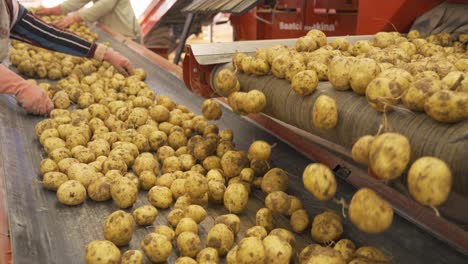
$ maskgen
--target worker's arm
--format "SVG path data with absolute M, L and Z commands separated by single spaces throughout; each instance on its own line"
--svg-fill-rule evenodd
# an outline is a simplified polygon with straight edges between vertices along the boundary
M 84 21 L 89 23 L 97 21 L 100 18 L 113 11 L 115 5 L 117 4 L 118 0 L 101 0 L 96 2 L 95 2 L 93 6 L 92 7 L 83 9 L 78 12 L 81 19 Z
M 0 93 L 14 95 L 16 99 L 27 112 L 30 113 L 42 115 L 49 113 L 54 107 L 52 102 L 47 95 L 44 90 L 37 86 L 27 82 L 19 76 L 4 66 L 5 65 L 0 64 Z
M 75 11 L 81 8 L 91 1 L 89 0 L 68 0 L 61 4 L 48 8 L 43 7 L 38 9 L 35 14 L 42 15 L 54 15 L 67 14 L 71 12 Z
M 20 6 L 17 19 L 13 22 L 14 24 L 10 32 L 10 37 L 38 46 L 72 55 L 91 58 L 94 57 L 97 46 L 96 44 L 88 41 L 68 31 L 57 28 L 46 23 L 36 17 L 21 5 Z
M 11 37 L 31 44 L 52 50 L 76 56 L 92 58 L 109 61 L 118 70 L 123 74 L 133 73 L 133 68 L 128 59 L 104 45 L 90 42 L 72 33 L 65 30 L 59 29 L 51 25 L 44 22 L 35 16 L 22 6 L 20 6 L 19 9 L 18 16 L 14 22 L 13 20 L 13 26 L 10 32 Z

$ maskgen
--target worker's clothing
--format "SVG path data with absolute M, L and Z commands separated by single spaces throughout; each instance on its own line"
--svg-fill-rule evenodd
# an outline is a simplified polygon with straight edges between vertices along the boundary
M 140 30 L 138 22 L 134 14 L 134 12 L 129 0 L 93 0 L 94 5 L 89 8 L 81 9 L 78 13 L 82 20 L 89 23 L 95 22 L 97 21 L 107 26 L 116 32 L 133 39 L 140 36 Z M 60 5 L 62 13 L 66 14 L 78 10 L 91 1 L 89 0 L 68 0 Z
M 0 62 L 4 60 L 8 55 L 9 43 L 9 38 L 17 39 L 33 45 L 39 46 L 48 49 L 72 55 L 91 58 L 94 57 L 97 45 L 82 38 L 68 31 L 57 28 L 44 22 L 40 19 L 36 17 L 15 0 L 0 0 Z

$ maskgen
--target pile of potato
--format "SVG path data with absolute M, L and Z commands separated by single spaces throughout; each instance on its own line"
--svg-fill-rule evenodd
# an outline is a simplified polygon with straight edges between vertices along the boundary
M 30 78 L 46 79 L 53 80 L 58 80 L 66 77 L 72 73 L 82 76 L 87 75 L 96 70 L 100 63 L 100 62 L 79 57 L 77 57 L 47 50 L 22 42 L 13 40 L 12 43 L 12 47 L 10 50 L 10 60 L 13 66 L 17 68 L 18 72 Z
M 232 63 L 237 71 L 255 75 L 273 74 L 275 77 L 285 79 L 291 82 L 291 88 L 300 95 L 307 96 L 314 92 L 319 81 L 328 81 L 339 91 L 351 90 L 360 95 L 365 95 L 370 106 L 381 112 L 389 111 L 400 104 L 412 111 L 424 112 L 438 122 L 454 123 L 466 119 L 468 115 L 468 56 L 466 52 L 467 34 L 461 34 L 455 42 L 448 33 L 442 33 L 422 38 L 418 31 L 411 31 L 406 37 L 396 32 L 380 32 L 375 35 L 373 40 L 361 40 L 351 45 L 345 38 L 337 38 L 328 44 L 324 32 L 312 30 L 305 36 L 298 39 L 294 48 L 278 45 L 268 48 L 257 49 L 254 57 L 241 53 L 234 55 Z M 321 108 L 325 112 L 336 104 L 332 97 L 330 103 L 322 104 Z M 318 129 L 330 129 L 319 126 Z
M 204 117 L 190 112 L 185 106 L 177 104 L 166 96 L 154 94 L 144 81 L 146 74 L 139 68 L 133 76 L 123 77 L 109 63 L 95 64 L 89 74 L 74 72 L 54 85 L 39 84 L 53 100 L 56 107 L 48 118 L 36 124 L 36 135 L 48 156 L 40 163 L 40 171 L 44 188 L 56 192 L 59 202 L 71 206 L 82 204 L 88 198 L 96 203 L 111 200 L 121 209 L 109 215 L 103 226 L 103 239 L 90 242 L 86 248 L 86 263 L 112 263 L 120 260 L 124 263 L 142 263 L 145 256 L 153 262 L 165 262 L 175 248 L 181 256 L 176 263 L 217 263 L 221 257 L 226 257 L 228 263 L 289 263 L 295 254 L 295 235 L 289 230 L 277 227 L 274 219 L 282 215 L 289 217 L 293 231 L 299 233 L 309 228 L 312 237 L 317 243 L 326 244 L 339 239 L 343 231 L 341 216 L 331 211 L 318 215 L 311 221 L 299 197 L 287 194 L 289 177 L 281 168 L 270 168 L 269 161 L 272 149 L 270 144 L 261 140 L 254 141 L 246 152 L 236 150 L 231 129 L 221 130 Z M 256 213 L 256 225 L 248 229 L 244 239 L 235 244 L 240 228 L 242 212 L 246 209 L 252 188 L 260 188 L 266 195 L 265 206 Z M 121 254 L 118 247 L 128 245 L 137 227 L 153 225 L 159 214 L 159 210 L 170 210 L 167 216 L 168 225 L 157 225 L 140 243 L 141 249 L 131 249 Z M 206 219 L 208 215 L 206 206 L 210 204 L 224 204 L 227 213 L 217 217 L 204 242 L 200 240 L 198 224 Z M 301 255 L 304 264 L 328 256 L 332 247 L 316 245 L 317 251 L 306 248 Z M 369 253 L 350 253 L 336 245 L 332 252 L 336 259 L 344 261 L 341 250 L 348 252 L 345 258 L 371 261 L 375 258 Z M 206 101 L 201 112 L 211 120 L 222 116 L 217 101 Z M 333 191 L 321 192 L 330 200 L 336 190 L 336 183 L 330 170 L 322 165 Z M 133 209 L 139 192 L 147 193 L 147 204 Z M 377 249 L 370 248 L 382 255 Z
M 94 41 L 98 39 L 99 35 L 91 30 L 86 24 L 82 23 L 74 23 L 68 27 L 66 29 L 90 41 Z M 41 16 L 41 19 L 48 23 L 53 23 L 57 22 L 65 17 L 64 15 L 52 15 L 48 16 Z
M 300 197 L 288 194 L 289 174 L 280 168 L 271 168 L 269 163 L 272 147 L 267 141 L 255 140 L 246 152 L 235 148 L 233 132 L 207 122 L 223 117 L 219 102 L 206 100 L 201 107 L 203 115 L 197 115 L 163 95 L 156 95 L 145 82 L 146 72 L 138 68 L 133 76 L 123 77 L 109 63 L 83 59 L 77 61 L 55 54 L 60 62 L 70 59 L 74 63 L 69 72 L 62 75 L 56 85 L 39 84 L 53 100 L 55 107 L 49 117 L 36 125 L 36 135 L 48 156 L 40 163 L 40 172 L 44 188 L 56 192 L 58 201 L 68 206 L 77 206 L 85 202 L 102 202 L 110 200 L 120 209 L 110 214 L 104 222 L 102 240 L 91 241 L 86 247 L 86 263 L 142 263 L 145 257 L 156 263 L 167 261 L 173 250 L 178 252 L 176 263 L 216 263 L 225 256 L 227 263 L 288 263 L 298 254 L 300 263 L 317 264 L 346 263 L 391 263 L 390 258 L 377 248 L 366 246 L 357 248 L 353 241 L 342 237 L 344 218 L 336 212 L 324 211 L 312 216 L 305 210 Z M 379 35 L 374 42 L 359 42 L 352 45 L 344 39 L 337 39 L 328 45 L 322 32 L 312 31 L 298 41 L 294 50 L 279 46 L 257 51 L 256 58 L 237 53 L 233 60 L 237 70 L 257 75 L 272 73 L 278 77 L 291 80 L 293 89 L 303 95 L 312 94 L 319 80 L 329 80 L 340 90 L 352 89 L 358 94 L 369 94 L 369 86 L 384 87 L 384 101 L 379 91 L 370 102 L 381 110 L 405 97 L 397 92 L 401 88 L 425 90 L 426 85 L 446 96 L 460 95 L 465 73 L 458 75 L 449 70 L 446 76 L 456 79 L 449 90 L 439 89 L 433 73 L 425 71 L 420 79 L 398 66 L 404 56 L 400 49 L 409 49 L 415 40 L 404 41 L 397 48 L 381 47 L 385 39 Z M 398 177 L 408 168 L 410 148 L 407 138 L 396 133 L 383 133 L 377 136 L 365 136 L 358 141 L 353 149 L 353 158 L 368 165 L 381 177 L 392 180 Z M 436 158 L 424 157 L 411 164 L 408 174 L 408 187 L 411 195 L 422 204 L 435 208 L 445 201 L 450 191 L 451 175 L 448 166 Z M 363 232 L 377 234 L 386 231 L 393 221 L 393 208 L 372 190 L 364 188 L 357 191 L 349 203 L 348 214 L 350 222 Z M 233 110 L 241 114 L 258 113 L 266 106 L 265 94 L 255 90 L 245 93 L 241 91 L 234 71 L 222 70 L 216 79 Z M 305 189 L 321 202 L 335 199 L 337 183 L 333 173 L 326 165 L 315 163 L 304 168 L 303 179 Z M 322 130 L 336 127 L 337 108 L 333 98 L 321 95 L 314 106 L 314 125 Z M 259 188 L 265 195 L 265 205 L 255 214 L 255 225 L 239 235 L 242 215 L 248 205 L 252 188 Z M 167 225 L 155 225 L 140 243 L 141 249 L 129 249 L 122 254 L 119 248 L 129 244 L 136 229 L 153 225 L 161 210 L 167 210 Z M 209 217 L 208 205 L 223 205 L 227 213 L 216 218 L 204 242 L 199 235 L 199 224 Z M 49 56 L 15 42 L 15 54 L 18 67 L 26 56 Z M 315 243 L 297 251 L 295 235 L 307 230 Z M 289 217 L 290 230 L 276 226 L 278 217 Z M 134 209 L 140 191 L 146 193 L 147 203 Z M 457 58 L 461 47 L 456 43 L 451 49 L 442 49 Z M 392 61 L 374 59 L 382 54 L 394 56 Z M 422 108 L 439 102 L 428 97 Z M 355 74 L 344 72 L 343 68 L 354 69 Z M 420 109 L 421 103 L 408 104 Z

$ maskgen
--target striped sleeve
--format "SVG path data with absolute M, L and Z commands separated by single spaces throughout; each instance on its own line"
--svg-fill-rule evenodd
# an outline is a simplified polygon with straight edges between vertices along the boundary
M 18 17 L 10 33 L 10 37 L 16 39 L 38 46 L 48 49 L 76 56 L 92 58 L 94 55 L 96 48 L 96 44 L 88 41 L 68 31 L 60 29 L 51 25 L 46 23 L 31 13 L 21 5 L 20 6 Z

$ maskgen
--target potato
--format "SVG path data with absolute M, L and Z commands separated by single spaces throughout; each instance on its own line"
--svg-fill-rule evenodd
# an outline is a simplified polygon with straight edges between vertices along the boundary
M 367 85 L 366 96 L 367 100 L 370 106 L 378 111 L 383 112 L 387 110 L 389 106 L 392 106 L 398 103 L 400 97 L 403 92 L 401 85 L 397 82 L 385 77 L 377 77 L 369 83 L 368 87 Z
M 293 57 L 292 61 L 291 61 L 286 69 L 286 71 L 285 76 L 288 81 L 291 81 L 295 75 L 299 74 L 298 73 L 306 70 L 306 66 L 302 60 L 296 59 Z
M 106 220 L 103 227 L 103 231 L 105 239 L 109 240 L 118 246 L 123 246 L 129 244 L 132 238 L 135 227 L 135 223 L 132 215 L 121 210 L 118 210 L 109 215 Z
M 138 250 L 127 250 L 127 252 L 126 250 L 122 256 L 121 263 L 122 264 L 143 264 L 144 258 L 142 251 Z
M 207 214 L 205 209 L 202 206 L 198 205 L 189 205 L 189 206 L 185 208 L 185 213 L 186 217 L 192 218 L 198 224 L 203 221 L 206 217 Z
M 118 170 L 110 170 L 104 175 L 109 181 L 109 183 L 112 183 L 119 179 L 123 177 L 123 174 Z
M 215 85 L 216 93 L 217 93 L 222 96 L 227 96 L 234 92 L 236 92 L 240 90 L 240 85 L 238 80 L 234 72 L 228 69 L 223 69 L 217 73 L 215 77 Z M 236 64 L 237 70 L 238 68 L 241 72 L 243 70 L 241 63 Z
M 64 147 L 60 147 L 62 148 L 57 148 L 53 150 L 53 151 L 49 153 L 49 158 L 51 159 L 58 164 L 60 161 L 66 158 L 71 158 L 72 155 L 70 150 Z
M 249 194 L 248 191 L 244 185 L 240 183 L 235 183 L 228 186 L 224 194 L 224 205 L 227 210 L 231 213 L 235 213 L 236 214 L 240 213 L 247 207 Z
M 291 79 L 291 87 L 294 91 L 300 95 L 305 96 L 313 93 L 317 87 L 318 86 L 318 82 L 319 80 L 316 71 L 312 70 L 303 70 L 294 75 Z
M 459 71 L 451 71 L 453 72 L 449 72 L 442 80 L 442 81 L 445 85 L 444 89 L 445 88 L 449 90 L 456 91 L 457 89 L 458 88 L 462 86 L 462 81 L 467 78 L 463 72 Z
M 173 181 L 170 188 L 173 198 L 176 199 L 184 195 L 185 195 L 186 191 L 185 186 L 186 179 L 177 179 Z M 188 195 L 186 196 L 189 198 L 190 198 Z
M 68 168 L 73 164 L 78 163 L 79 163 L 79 161 L 73 158 L 65 158 L 61 160 L 60 160 L 57 164 L 59 168 L 59 171 L 63 173 L 67 173 Z
M 402 135 L 397 133 L 387 132 L 389 133 L 384 133 L 376 137 L 370 145 L 369 154 L 369 166 L 380 179 L 394 179 L 399 177 L 405 170 L 409 161 L 411 151 L 408 139 Z
M 85 258 L 86 264 L 95 264 L 114 263 L 116 264 L 120 262 L 121 254 L 119 248 L 110 241 L 106 240 L 94 240 L 87 244 L 86 249 L 86 254 Z
M 309 264 L 320 264 L 324 263 L 331 264 L 344 264 L 346 263 L 339 252 L 336 251 L 331 248 L 326 247 L 322 247 L 322 248 L 317 249 L 311 253 L 311 255 L 307 262 Z
M 221 159 L 221 166 L 223 171 L 226 178 L 231 178 L 237 176 L 243 168 L 248 167 L 249 162 L 247 156 L 244 152 L 240 151 L 232 151 L 230 150 L 225 153 L 224 154 Z
M 172 243 L 163 235 L 158 234 L 154 233 L 148 233 L 141 242 L 140 245 L 142 249 L 145 254 L 150 260 L 150 261 L 158 263 L 167 261 L 167 260 L 172 252 Z
M 267 235 L 268 234 L 266 229 L 262 226 L 254 226 L 246 230 L 245 237 L 256 237 L 263 240 Z
M 294 235 L 289 231 L 287 229 L 281 228 L 275 228 L 277 229 L 273 229 L 269 234 L 271 236 L 277 236 L 282 240 L 290 244 L 292 248 L 294 248 L 296 244 L 296 240 Z
M 45 188 L 49 190 L 55 191 L 65 182 L 69 180 L 69 179 L 66 174 L 60 172 L 54 171 L 50 171 L 52 172 L 46 172 L 43 176 L 42 182 L 44 187 Z
M 43 131 L 39 138 L 39 142 L 42 144 L 44 144 L 45 139 L 52 137 L 59 137 L 59 133 L 57 129 L 53 128 L 49 129 L 47 129 Z
M 237 245 L 235 246 L 227 253 L 226 258 L 226 263 L 229 264 L 236 264 L 237 262 L 237 260 L 236 255 L 238 246 Z
M 170 207 L 171 203 L 172 205 L 173 198 L 172 194 L 171 189 L 161 186 L 153 186 L 148 193 L 148 200 L 151 204 L 157 208 L 165 209 Z
M 65 91 L 57 91 L 52 99 L 55 108 L 62 109 L 67 109 L 70 105 L 70 99 L 68 95 Z
M 187 217 L 183 217 L 185 218 L 180 219 L 179 223 L 177 224 L 175 232 L 176 236 L 177 236 L 183 232 L 187 232 L 198 233 L 198 226 L 196 222 L 192 219 Z
M 427 206 L 436 207 L 440 205 L 446 201 L 450 192 L 452 181 L 451 171 L 445 162 L 435 157 L 421 157 L 414 162 L 411 166 L 408 173 L 407 180 L 408 189 L 413 198 L 422 204 Z
M 67 171 L 68 178 L 72 180 L 78 180 L 86 189 L 90 184 L 90 183 L 97 179 L 96 171 L 90 166 L 88 164 L 80 163 L 75 163 L 70 166 Z
M 103 162 L 102 167 L 102 171 L 104 174 L 111 170 L 118 170 L 122 173 L 128 172 L 127 171 L 127 166 L 125 162 L 125 161 L 118 157 L 109 157 Z
M 343 228 L 340 217 L 336 213 L 332 211 L 328 211 L 321 214 L 315 216 L 312 224 L 311 235 L 314 240 L 320 243 L 326 243 L 337 240 L 343 232 Z
M 262 208 L 258 210 L 256 214 L 256 224 L 257 226 L 261 226 L 263 227 L 269 232 L 274 229 L 275 225 L 275 224 L 272 212 L 270 209 L 266 208 Z
M 88 142 L 85 136 L 85 135 L 82 134 L 75 131 L 73 131 L 66 139 L 66 144 L 67 148 L 72 149 L 77 146 L 85 146 Z
M 157 157 L 160 162 L 162 162 L 167 158 L 175 155 L 175 153 L 174 149 L 169 146 L 163 146 L 159 148 L 157 152 Z
M 338 121 L 338 113 L 336 101 L 332 98 L 326 95 L 320 95 L 316 100 L 313 107 L 312 112 L 312 122 L 315 127 L 323 130 L 335 128 Z
M 241 66 L 243 58 L 247 57 L 247 54 L 238 52 L 232 57 L 232 64 L 234 68 L 235 69 L 241 72 L 243 71 Z
M 249 74 L 253 72 L 252 71 L 251 69 L 254 58 L 250 56 L 246 56 L 242 58 L 241 65 L 242 71 Z
M 347 57 L 339 56 L 335 56 L 330 62 L 328 66 L 328 79 L 333 86 L 338 90 L 347 90 L 351 87 L 349 85 L 350 73 L 350 69 L 352 65 L 351 61 Z
M 203 197 L 208 191 L 208 183 L 205 177 L 199 173 L 190 171 L 188 176 L 185 182 L 185 192 L 191 199 Z
M 241 109 L 247 113 L 258 113 L 262 112 L 265 107 L 266 107 L 267 101 L 266 97 L 264 93 L 258 90 L 255 89 L 248 92 L 245 99 L 241 104 Z
M 48 159 L 43 159 L 40 164 L 40 169 L 39 167 L 40 175 L 42 176 L 47 173 L 49 172 L 58 171 L 58 166 L 56 162 L 54 160 L 47 158 Z
M 319 81 L 328 81 L 328 67 L 326 64 L 316 61 L 309 60 L 306 67 L 307 70 L 311 70 L 315 72 L 317 77 Z
M 265 254 L 265 249 L 263 245 L 262 240 L 256 237 L 248 237 L 241 240 L 237 248 L 236 255 L 236 263 L 247 264 L 264 263 L 266 257 Z
M 94 152 L 94 153 L 96 157 L 101 156 L 105 156 L 109 155 L 110 151 L 110 145 L 106 140 L 102 139 L 98 139 L 88 142 L 87 147 Z
M 224 224 L 232 231 L 234 235 L 237 235 L 240 230 L 240 226 L 241 222 L 240 218 L 236 215 L 234 214 L 228 214 L 224 215 L 221 215 L 215 218 L 215 224 Z
M 171 227 L 164 225 L 158 225 L 154 228 L 153 233 L 159 234 L 164 236 L 170 241 L 172 241 L 173 240 L 175 236 L 175 232 L 174 231 Z
M 268 194 L 265 199 L 265 203 L 266 207 L 272 211 L 274 213 L 282 214 L 286 214 L 288 211 L 291 205 L 291 201 L 289 196 L 285 193 L 281 191 L 275 191 Z
M 354 144 L 352 148 L 351 154 L 354 161 L 358 162 L 365 165 L 369 164 L 369 154 L 370 146 L 374 140 L 374 136 L 370 135 L 367 135 L 360 137 Z
M 168 145 L 174 149 L 177 149 L 186 145 L 187 145 L 187 138 L 184 133 L 179 131 L 176 131 L 169 134 L 167 142 L 168 142 Z
M 158 214 L 157 210 L 154 206 L 150 205 L 144 205 L 140 207 L 139 207 L 133 211 L 132 215 L 133 215 L 135 222 L 138 225 L 144 226 L 151 225 L 155 220 Z
M 288 175 L 286 172 L 279 168 L 274 168 L 270 170 L 264 175 L 264 176 L 261 183 L 261 189 L 266 193 L 270 193 L 276 191 L 286 191 L 288 188 Z
M 176 176 L 172 173 L 166 173 L 160 176 L 161 177 L 156 178 L 156 184 L 154 185 L 163 186 L 170 188 L 173 182 L 176 178 Z
M 255 159 L 256 160 L 268 160 L 270 156 L 271 152 L 271 146 L 266 142 L 261 140 L 257 140 L 252 143 L 249 148 L 248 152 L 248 156 L 249 160 Z
M 223 203 L 224 201 L 224 194 L 226 190 L 226 187 L 223 182 L 222 182 L 214 180 L 208 182 L 208 186 L 209 192 L 208 190 L 209 201 L 215 203 Z
M 95 117 L 99 118 L 103 120 L 107 119 L 109 117 L 110 113 L 109 109 L 104 105 L 100 104 L 93 104 L 88 107 L 89 114 L 90 112 L 91 117 Z
M 270 66 L 266 60 L 267 59 L 255 58 L 254 58 L 251 63 L 250 68 L 250 72 L 255 75 L 259 76 L 268 74 L 270 71 Z
M 192 258 L 188 257 L 180 257 L 176 259 L 175 264 L 197 264 L 197 261 Z
M 112 198 L 117 205 L 122 209 L 132 207 L 135 202 L 136 202 L 138 193 L 138 189 L 135 185 L 129 178 L 121 177 L 111 183 L 110 189 Z
M 333 249 L 341 254 L 341 256 L 345 262 L 348 262 L 353 258 L 356 248 L 355 244 L 350 240 L 348 239 L 340 239 L 333 247 Z
M 182 256 L 196 257 L 196 256 L 201 249 L 201 242 L 200 237 L 196 234 L 192 232 L 183 232 L 178 235 L 177 240 L 177 247 L 179 251 Z
M 336 38 L 332 41 L 331 46 L 335 49 L 343 51 L 349 50 L 348 49 L 350 45 L 348 40 L 342 37 L 337 37 L 339 38 Z
M 436 72 L 434 71 L 428 71 L 430 70 L 426 71 L 418 72 L 414 77 L 414 81 L 416 81 L 420 79 L 427 78 L 433 80 L 440 80 L 440 78 Z
M 159 163 L 155 158 L 151 157 L 144 157 L 140 155 L 140 156 L 136 158 L 132 168 L 137 175 L 139 175 L 144 171 L 151 171 L 155 173 L 156 176 L 159 172 Z
M 326 165 L 318 163 L 313 163 L 308 165 L 305 169 L 303 173 L 303 182 L 306 189 L 317 199 L 321 201 L 326 201 L 332 199 L 336 192 L 337 185 L 335 177 L 333 173 Z
M 234 235 L 230 229 L 224 224 L 215 224 L 210 230 L 207 235 L 206 242 L 206 246 L 216 249 L 220 257 L 224 257 L 232 247 L 234 243 Z
M 86 189 L 79 181 L 75 180 L 68 180 L 60 185 L 57 190 L 56 194 L 58 199 L 60 203 L 71 206 L 76 205 L 83 203 L 86 198 Z
M 380 73 L 380 68 L 376 62 L 372 59 L 366 58 L 362 58 L 355 61 L 351 66 L 349 70 L 349 82 L 352 89 L 355 93 L 365 95 L 368 84 Z
M 292 256 L 292 248 L 290 244 L 282 240 L 277 236 L 270 236 L 270 235 L 263 239 L 263 244 L 265 251 L 265 263 L 278 264 L 284 264 L 289 263 Z
M 45 119 L 37 123 L 35 127 L 35 133 L 38 138 L 40 137 L 40 136 L 46 129 L 57 128 L 58 124 L 55 120 L 48 118 L 49 119 Z
M 139 176 L 139 180 L 141 187 L 141 189 L 145 190 L 149 190 L 156 185 L 157 185 L 157 178 L 153 171 L 142 171 Z
M 231 141 L 223 140 L 222 142 L 221 140 L 216 148 L 216 154 L 217 156 L 222 158 L 222 157 L 226 152 L 234 150 L 235 146 L 233 142 Z
M 176 227 L 181 219 L 185 218 L 185 212 L 183 209 L 179 209 L 178 208 L 174 209 L 168 213 L 167 218 L 168 222 L 171 226 Z
M 202 249 L 197 255 L 196 259 L 198 263 L 199 264 L 210 264 L 219 263 L 219 256 L 217 250 L 213 248 L 209 247 Z
M 204 101 L 202 105 L 202 112 L 204 117 L 209 120 L 217 120 L 221 118 L 222 112 L 221 107 L 219 103 L 212 99 L 208 99 Z
M 294 212 L 300 209 L 303 209 L 303 204 L 301 200 L 297 197 L 290 195 L 289 194 L 290 200 L 291 202 L 290 207 L 287 213 L 286 214 L 287 216 L 291 216 Z
M 464 120 L 468 117 L 468 93 L 460 92 L 456 92 L 447 90 L 443 90 L 435 93 L 430 97 L 426 101 L 424 107 L 425 113 L 435 120 L 440 122 L 449 123 L 455 123 Z
M 286 76 L 286 72 L 289 65 L 292 61 L 291 54 L 290 56 L 289 52 L 285 52 L 285 53 L 280 54 L 273 59 L 271 65 L 271 71 L 272 73 L 275 77 L 284 79 Z
M 295 44 L 295 47 L 296 51 L 301 52 L 310 52 L 315 50 L 318 48 L 318 44 L 316 40 L 312 37 L 307 36 L 303 36 L 303 37 L 298 38 Z
M 402 101 L 405 106 L 409 109 L 415 111 L 424 111 L 424 105 L 427 99 L 433 94 L 443 89 L 443 84 L 441 81 L 427 78 L 423 78 L 417 80 L 411 84 L 408 90 L 403 94 Z
M 364 232 L 377 234 L 383 232 L 389 228 L 393 219 L 393 209 L 386 201 L 382 199 L 373 191 L 367 188 L 362 188 L 354 194 L 349 206 L 349 217 L 352 223 L 359 229 Z
M 163 160 L 163 165 L 161 171 L 163 173 L 171 173 L 173 172 L 182 170 L 182 163 L 178 157 L 172 156 L 170 157 L 168 157 Z
M 300 209 L 298 210 L 297 210 L 291 215 L 290 222 L 292 228 L 294 232 L 298 233 L 302 233 L 308 226 L 310 222 L 309 217 L 307 213 L 304 209 Z
M 44 140 L 44 144 L 43 145 L 46 152 L 49 153 L 58 148 L 61 148 L 66 146 L 65 141 L 57 137 L 51 137 Z
M 361 247 L 356 250 L 355 252 L 355 256 L 362 257 L 372 261 L 377 261 L 388 262 L 389 260 L 385 254 L 380 250 L 374 247 L 366 246 L 365 247 Z
M 109 179 L 106 177 L 100 177 L 94 181 L 88 186 L 87 191 L 90 198 L 95 201 L 100 202 L 108 200 L 112 198 L 111 196 Z
M 312 253 L 323 248 L 318 244 L 310 244 L 304 248 L 303 249 L 300 253 L 299 256 L 299 263 L 308 263 L 308 262 L 312 256 Z

